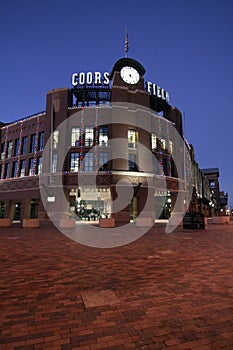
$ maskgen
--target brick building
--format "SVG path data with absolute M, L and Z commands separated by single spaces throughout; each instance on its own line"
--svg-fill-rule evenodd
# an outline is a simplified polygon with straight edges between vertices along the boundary
M 111 122 L 113 113 L 112 105 L 117 102 L 143 106 L 153 112 L 150 117 L 153 125 L 153 114 L 160 115 L 161 123 L 164 120 L 175 128 L 186 145 L 186 151 L 191 156 L 194 175 L 193 180 L 193 201 L 197 196 L 202 199 L 205 207 L 197 207 L 196 210 L 202 210 L 208 216 L 212 207 L 209 184 L 192 155 L 193 149 L 183 137 L 182 116 L 179 110 L 169 104 L 169 95 L 164 89 L 153 83 L 144 81 L 145 68 L 138 62 L 130 58 L 122 58 L 116 62 L 110 74 L 106 73 L 74 73 L 72 77 L 72 88 L 59 88 L 47 93 L 45 111 L 7 124 L 0 123 L 1 158 L 0 163 L 0 217 L 6 217 L 16 222 L 25 218 L 38 218 L 46 221 L 48 211 L 57 212 L 59 216 L 64 212 L 75 213 L 80 220 L 97 220 L 101 217 L 112 215 L 119 222 L 128 222 L 135 219 L 145 205 L 148 188 L 148 184 L 138 164 L 143 155 L 137 147 L 139 142 L 149 149 L 159 162 L 163 173 L 161 174 L 152 163 L 147 170 L 151 175 L 166 182 L 166 186 L 162 187 L 157 191 L 153 181 L 149 186 L 154 186 L 154 201 L 148 213 L 152 218 L 156 218 L 156 212 L 160 212 L 159 217 L 168 219 L 175 204 L 180 184 L 185 180 L 179 178 L 173 155 L 175 145 L 163 127 L 148 132 L 136 125 L 121 123 L 114 125 L 110 122 L 97 126 L 98 107 L 105 107 L 104 112 Z M 134 191 L 130 203 L 117 212 L 113 213 L 112 202 L 117 197 L 116 184 L 123 179 L 129 181 L 133 186 Z M 59 125 L 78 112 L 78 117 L 66 130 L 65 143 L 66 153 L 64 163 L 60 164 L 60 155 L 64 145 L 58 130 Z M 62 169 L 63 187 L 69 208 L 63 206 L 56 195 L 57 181 L 59 175 L 58 169 Z M 113 159 L 110 141 L 120 137 L 126 141 L 121 150 L 122 154 Z M 42 203 L 39 181 L 39 177 L 48 174 L 47 196 L 46 205 Z M 43 150 L 49 139 L 50 155 L 46 168 L 43 163 Z M 88 176 L 96 173 L 96 186 L 95 190 L 88 187 Z M 78 173 L 86 173 L 87 186 L 80 186 Z M 94 112 L 92 118 L 87 116 L 91 108 Z

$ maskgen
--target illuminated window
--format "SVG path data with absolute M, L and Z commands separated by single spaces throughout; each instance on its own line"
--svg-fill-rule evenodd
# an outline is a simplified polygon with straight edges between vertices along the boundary
M 166 148 L 166 143 L 165 139 L 161 139 L 161 147 L 164 151 Z
M 84 160 L 84 170 L 87 172 L 92 172 L 93 170 L 93 153 L 86 153 Z
M 169 141 L 169 147 L 170 153 L 173 153 L 174 148 L 173 143 L 172 141 Z
M 78 172 L 79 170 L 79 153 L 77 152 L 74 152 L 70 153 L 70 171 L 73 172 Z
M 59 136 L 59 131 L 57 130 L 56 129 L 53 133 L 52 137 L 52 141 L 53 149 L 57 149 L 58 148 Z
M 138 170 L 136 162 L 136 154 L 130 153 L 129 154 L 128 159 L 128 163 L 129 171 L 138 171 Z
M 107 146 L 108 144 L 108 127 L 100 127 L 99 130 L 99 145 L 102 146 Z
M 37 158 L 37 174 L 41 174 L 42 172 L 42 157 L 41 156 Z
M 31 176 L 35 175 L 34 174 L 34 158 L 30 158 L 29 161 L 29 171 L 28 175 Z
M 151 137 L 152 150 L 155 150 L 157 146 L 157 138 L 155 134 L 152 134 Z
M 25 172 L 26 164 L 26 160 L 21 160 L 20 162 L 20 166 L 19 177 L 24 177 L 26 175 Z
M 129 129 L 128 132 L 128 147 L 131 148 L 136 148 L 137 136 L 136 131 L 131 129 Z
M 20 140 L 18 139 L 15 140 L 14 152 L 14 156 L 18 156 L 19 152 Z
M 85 146 L 91 147 L 92 145 L 93 147 L 94 135 L 94 128 L 92 127 L 86 127 L 85 130 Z
M 34 153 L 36 149 L 36 134 L 32 134 L 31 137 L 30 149 L 30 153 Z
M 7 146 L 7 158 L 11 157 L 12 155 L 12 150 L 13 142 L 12 141 L 8 141 Z
M 209 180 L 209 184 L 211 189 L 215 189 L 216 186 L 215 181 L 216 180 Z
M 13 172 L 12 173 L 14 178 L 17 177 L 18 171 L 18 162 L 16 161 L 14 162 L 13 163 Z
M 10 163 L 6 163 L 5 166 L 5 178 L 7 178 L 5 179 L 10 178 Z
M 57 170 L 57 154 L 53 154 L 52 157 L 52 173 L 55 173 Z
M 23 137 L 22 140 L 22 155 L 26 154 L 27 152 L 27 137 Z
M 73 147 L 77 146 L 76 147 L 80 146 L 80 128 L 74 127 L 73 127 L 71 131 L 71 146 Z
M 45 136 L 44 132 L 40 132 L 39 135 L 39 149 L 37 150 L 42 151 L 44 148 L 44 136 Z
M 99 170 L 102 171 L 107 171 L 108 169 L 107 165 L 108 159 L 108 153 L 106 152 L 100 152 L 99 155 L 99 167 L 100 165 Z

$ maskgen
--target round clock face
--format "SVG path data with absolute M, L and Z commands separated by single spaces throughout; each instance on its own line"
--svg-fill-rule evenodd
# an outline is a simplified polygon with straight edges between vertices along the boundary
M 126 83 L 131 84 L 137 84 L 140 79 L 139 72 L 138 74 L 137 70 L 132 67 L 128 66 L 126 66 L 122 68 L 120 72 L 121 77 Z

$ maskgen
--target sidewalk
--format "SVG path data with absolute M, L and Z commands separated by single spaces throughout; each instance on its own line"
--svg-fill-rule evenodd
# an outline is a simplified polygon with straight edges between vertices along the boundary
M 33 230 L 14 227 L 0 230 L 0 349 L 29 350 L 80 350 L 109 349 L 113 350 L 130 349 L 161 349 L 176 350 L 191 349 L 206 350 L 233 349 L 233 223 L 223 225 L 208 225 L 206 230 L 191 231 L 180 228 L 170 234 L 165 234 L 163 225 L 156 226 L 144 236 L 129 245 L 108 249 L 91 248 L 77 243 L 69 239 L 54 228 L 47 227 Z

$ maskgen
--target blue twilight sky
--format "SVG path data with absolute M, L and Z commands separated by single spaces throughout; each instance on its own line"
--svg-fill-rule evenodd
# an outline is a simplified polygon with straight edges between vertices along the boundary
M 71 87 L 71 73 L 82 71 L 110 71 L 117 59 L 124 57 L 124 28 L 128 26 L 129 40 L 129 56 L 139 61 L 146 69 L 145 78 L 162 86 L 170 93 L 170 102 L 185 114 L 185 137 L 194 145 L 196 158 L 201 168 L 219 167 L 221 189 L 229 193 L 230 199 L 229 204 L 233 206 L 233 41 L 233 0 L 112 0 L 39 0 L 0 0 L 0 41 L 1 53 L 0 94 L 1 98 L 0 109 L 0 121 L 8 122 L 44 110 L 46 93 L 50 89 L 62 87 Z

